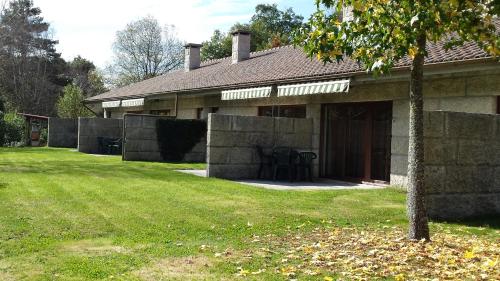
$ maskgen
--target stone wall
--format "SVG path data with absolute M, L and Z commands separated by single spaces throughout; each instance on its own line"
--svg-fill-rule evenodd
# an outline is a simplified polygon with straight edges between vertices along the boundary
M 270 153 L 271 149 L 276 146 L 288 146 L 300 150 L 312 150 L 313 126 L 313 119 L 278 118 L 224 115 L 216 114 L 209 114 L 208 125 L 208 143 L 207 160 L 208 164 L 207 171 L 209 177 L 215 177 L 231 179 L 252 178 L 256 178 L 258 173 L 259 159 L 255 146 L 258 145 L 264 148 L 265 152 Z
M 173 118 L 163 116 L 147 115 L 125 114 L 124 117 L 124 139 L 123 160 L 128 161 L 143 161 L 162 162 L 163 160 L 158 145 L 156 123 L 158 119 L 162 119 Z M 203 138 L 191 151 L 184 156 L 183 162 L 206 162 L 206 138 Z
M 449 81 L 445 83 L 441 81 L 435 83 L 432 88 L 429 86 L 429 96 L 434 91 L 442 91 L 444 97 L 441 98 L 431 97 L 424 99 L 424 110 L 429 111 L 447 111 L 488 114 L 494 114 L 496 111 L 496 96 L 476 96 L 476 93 L 482 93 L 491 87 L 491 82 L 483 81 L 485 85 L 483 89 L 476 84 L 477 88 L 471 88 L 464 97 L 453 97 L 451 93 L 456 90 L 455 94 L 461 94 L 466 92 L 461 91 L 463 84 L 457 80 L 452 80 L 462 86 L 458 87 Z M 393 118 L 391 148 L 391 175 L 390 184 L 395 185 L 406 186 L 407 164 L 408 137 L 409 127 L 409 99 L 399 99 L 393 101 Z M 499 82 L 496 87 L 500 87 Z M 475 93 L 472 89 L 476 89 Z M 476 80 L 472 80 L 471 83 Z M 447 86 L 448 90 L 445 90 Z
M 425 160 L 426 166 L 425 170 L 428 214 L 431 218 L 446 219 L 458 219 L 470 217 L 489 215 L 500 215 L 500 115 L 475 114 L 451 112 L 436 112 L 425 112 Z
M 85 153 L 95 154 L 99 152 L 98 142 L 97 137 L 122 138 L 123 134 L 123 120 L 121 119 L 90 118 L 84 118 L 80 117 L 78 120 L 78 151 Z
M 54 147 L 77 148 L 78 142 L 78 119 L 70 119 L 50 117 L 48 121 L 48 147 Z

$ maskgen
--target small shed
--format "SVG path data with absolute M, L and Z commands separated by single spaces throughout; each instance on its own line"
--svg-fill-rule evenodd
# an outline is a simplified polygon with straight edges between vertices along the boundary
M 43 129 L 47 129 L 48 122 L 49 116 L 44 116 L 31 114 L 21 113 L 17 114 L 23 117 L 25 121 L 26 139 L 26 146 L 32 146 L 36 147 L 46 145 L 41 138 L 41 134 Z

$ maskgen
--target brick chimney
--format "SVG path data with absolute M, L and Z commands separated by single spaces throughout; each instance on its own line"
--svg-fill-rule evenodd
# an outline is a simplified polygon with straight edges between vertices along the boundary
M 246 31 L 239 30 L 232 33 L 232 63 L 235 64 L 241 61 L 248 59 L 250 54 L 250 32 Z
M 200 50 L 202 46 L 201 44 L 200 44 L 189 43 L 184 46 L 185 48 L 185 57 L 184 66 L 185 72 L 188 72 L 192 70 L 200 67 L 201 60 L 200 55 Z

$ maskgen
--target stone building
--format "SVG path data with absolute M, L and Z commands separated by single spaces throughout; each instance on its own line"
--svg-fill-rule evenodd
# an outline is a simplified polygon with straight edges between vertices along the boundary
M 316 176 L 324 177 L 387 182 L 404 185 L 407 171 L 408 127 L 409 60 L 405 59 L 398 63 L 389 75 L 376 78 L 366 72 L 354 61 L 347 59 L 339 63 L 324 64 L 306 56 L 301 49 L 288 46 L 250 53 L 250 34 L 236 31 L 233 35 L 233 52 L 231 57 L 215 60 L 200 62 L 200 44 L 189 44 L 185 46 L 185 64 L 183 69 L 121 88 L 87 99 L 87 103 L 97 111 L 103 111 L 105 118 L 122 118 L 125 113 L 137 113 L 174 116 L 178 118 L 193 119 L 207 118 L 208 114 L 227 115 L 308 118 L 311 122 L 295 122 L 311 126 L 309 133 L 312 148 L 319 156 L 315 171 Z M 469 43 L 446 52 L 442 43 L 427 43 L 428 55 L 425 62 L 425 81 L 424 90 L 426 111 L 449 111 L 473 113 L 500 114 L 500 64 L 475 44 Z

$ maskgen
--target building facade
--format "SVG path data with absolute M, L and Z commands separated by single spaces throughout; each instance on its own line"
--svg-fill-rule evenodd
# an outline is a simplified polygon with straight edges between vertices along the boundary
M 312 119 L 311 147 L 319 156 L 314 175 L 321 177 L 380 182 L 405 185 L 407 170 L 409 91 L 409 60 L 404 60 L 396 65 L 391 74 L 376 78 L 365 72 L 357 63 L 347 59 L 343 62 L 324 65 L 317 61 L 307 58 L 303 52 L 290 46 L 250 53 L 250 34 L 236 31 L 233 35 L 233 57 L 200 63 L 200 45 L 187 44 L 184 69 L 122 88 L 88 99 L 87 103 L 97 111 L 102 111 L 105 118 L 122 118 L 125 113 L 136 113 L 172 116 L 185 119 L 204 119 L 211 113 L 230 115 L 305 118 Z M 442 44 L 429 44 L 425 69 L 424 102 L 426 111 L 451 111 L 490 114 L 500 114 L 500 64 L 491 58 L 476 45 L 470 44 L 447 52 L 442 49 Z

